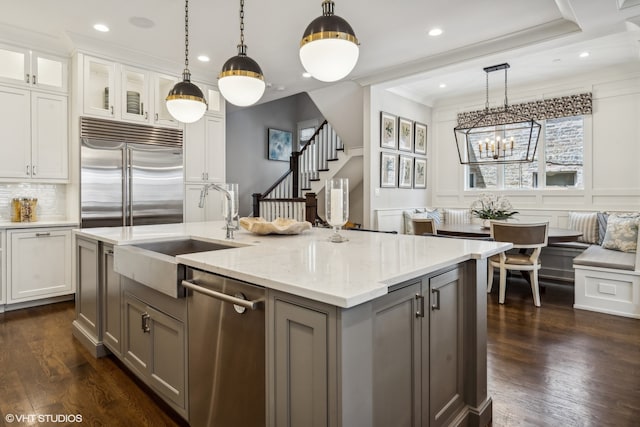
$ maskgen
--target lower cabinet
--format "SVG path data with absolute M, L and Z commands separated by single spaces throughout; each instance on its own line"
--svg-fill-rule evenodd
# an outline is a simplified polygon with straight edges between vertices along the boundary
M 100 295 L 100 281 L 99 266 L 100 262 L 99 253 L 99 244 L 97 241 L 80 238 L 76 238 L 76 247 L 75 251 L 76 261 L 76 283 L 77 287 L 76 302 L 76 319 L 74 323 L 74 332 L 81 332 L 82 337 L 90 341 L 92 346 L 92 352 L 95 356 L 99 350 L 96 348 L 102 342 L 100 307 L 99 301 Z
M 105 346 L 115 355 L 120 356 L 122 351 L 122 324 L 121 320 L 122 316 L 122 295 L 121 276 L 114 271 L 113 263 L 114 261 L 112 245 L 102 244 L 100 251 L 101 267 L 100 272 L 102 308 L 102 335 Z
M 268 351 L 272 354 L 274 363 L 268 371 L 269 378 L 267 382 L 271 387 L 267 394 L 272 410 L 268 415 L 270 426 L 320 426 L 335 425 L 336 421 L 335 392 L 336 354 L 330 351 L 335 349 L 335 334 L 336 308 L 280 294 L 275 294 L 270 301 L 273 318 L 273 328 L 267 330 L 270 335 L 267 341 L 269 345 Z
M 465 369 L 463 290 L 463 268 L 459 267 L 442 273 L 408 282 L 376 300 L 348 309 L 342 309 L 273 291 L 269 292 L 268 327 L 268 422 L 269 426 L 296 425 L 315 426 L 362 425 L 386 427 L 442 426 L 459 423 L 465 412 L 464 377 Z
M 70 228 L 39 228 L 26 230 L 11 230 L 7 232 L 7 269 L 8 293 L 7 304 L 16 303 L 70 294 L 74 292 L 71 275 L 71 259 L 72 253 Z
M 4 305 L 6 301 L 6 282 L 5 278 L 6 266 L 6 249 L 5 232 L 2 230 L 0 230 L 0 312 L 4 311 Z
M 131 369 L 175 409 L 186 418 L 186 349 L 185 326 L 184 322 L 169 315 L 152 306 L 149 301 L 143 301 L 125 290 L 124 297 L 124 316 L 123 359 L 126 365 Z

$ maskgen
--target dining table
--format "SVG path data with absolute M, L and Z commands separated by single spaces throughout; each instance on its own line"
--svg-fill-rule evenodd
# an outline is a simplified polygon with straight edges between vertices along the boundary
M 459 237 L 469 237 L 473 238 L 490 237 L 490 229 L 482 226 L 482 224 L 476 223 L 452 224 L 443 223 L 437 226 L 437 234 Z M 571 242 L 576 241 L 583 234 L 579 231 L 563 228 L 549 227 L 548 242 L 549 244 L 565 242 Z

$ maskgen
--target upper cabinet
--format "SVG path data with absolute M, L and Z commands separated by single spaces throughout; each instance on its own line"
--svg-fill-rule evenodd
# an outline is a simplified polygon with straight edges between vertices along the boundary
M 166 107 L 166 97 L 175 84 L 179 81 L 179 77 L 154 72 L 90 56 L 82 55 L 83 77 L 81 84 L 82 100 L 83 105 L 82 110 L 84 115 L 108 118 L 157 126 L 181 128 L 181 123 L 175 120 L 169 113 Z M 211 91 L 215 99 L 213 112 L 221 115 L 221 110 L 218 93 L 212 88 L 206 87 L 205 95 Z
M 68 177 L 68 113 L 66 96 L 22 89 L 0 86 L 0 127 L 9 143 L 0 144 L 0 178 L 14 180 L 33 179 L 49 181 L 66 181 Z
M 68 63 L 67 59 L 22 48 L 0 45 L 0 82 L 19 86 L 66 93 L 68 89 Z

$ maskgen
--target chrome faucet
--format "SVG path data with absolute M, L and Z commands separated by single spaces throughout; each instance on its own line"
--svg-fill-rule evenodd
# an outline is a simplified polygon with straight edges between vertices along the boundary
M 209 188 L 212 188 L 218 191 L 223 193 L 227 200 L 227 207 L 225 215 L 226 223 L 226 239 L 234 239 L 233 231 L 237 229 L 236 225 L 233 224 L 233 202 L 231 193 L 227 190 L 219 185 L 214 183 L 208 183 L 203 186 L 200 193 L 200 197 L 198 207 L 203 209 L 204 205 L 206 196 Z

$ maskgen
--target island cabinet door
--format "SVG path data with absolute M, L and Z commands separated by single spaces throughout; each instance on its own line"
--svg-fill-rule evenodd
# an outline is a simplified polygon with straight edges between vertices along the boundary
M 423 286 L 421 280 L 390 293 L 374 302 L 372 307 L 373 321 L 372 353 L 373 389 L 373 425 L 381 427 L 389 426 L 408 427 L 428 425 L 422 422 L 423 414 L 429 408 L 422 403 L 428 401 L 427 389 L 422 389 L 423 376 L 428 375 L 428 368 L 422 364 L 421 345 L 423 331 L 428 331 L 428 313 L 424 317 L 424 307 Z
M 121 338 L 122 296 L 121 278 L 119 274 L 114 271 L 113 261 L 114 263 L 113 248 L 111 245 L 103 245 L 101 252 L 101 261 L 102 305 L 102 320 L 104 344 L 117 356 L 121 355 L 121 346 L 122 342 Z
M 77 292 L 76 301 L 76 320 L 81 326 L 84 331 L 96 342 L 101 342 L 100 329 L 100 308 L 98 303 L 99 291 L 99 265 L 98 242 L 96 241 L 77 238 L 76 245 Z
M 123 355 L 125 364 L 131 368 L 137 375 L 146 380 L 148 373 L 151 354 L 150 321 L 150 316 L 144 303 L 125 292 L 124 299 L 124 314 L 123 319 L 125 327 L 125 332 L 123 346 Z
M 335 331 L 336 313 L 334 307 L 272 292 L 269 298 L 268 317 L 269 321 L 268 330 L 268 425 L 272 427 L 289 426 L 321 427 L 337 425 L 336 408 L 337 395 L 336 384 Z
M 430 426 L 435 427 L 445 425 L 449 425 L 453 417 L 457 416 L 464 407 L 464 368 L 463 327 L 462 268 L 457 268 L 429 279 L 430 305 L 430 326 L 429 330 L 430 366 L 429 388 L 430 392 Z

